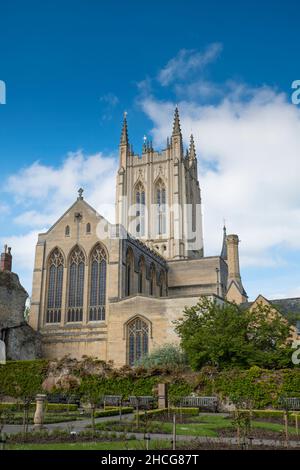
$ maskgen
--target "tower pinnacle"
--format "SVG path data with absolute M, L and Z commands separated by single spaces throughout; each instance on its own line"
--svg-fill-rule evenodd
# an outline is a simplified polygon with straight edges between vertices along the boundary
M 221 253 L 221 257 L 225 260 L 227 260 L 227 236 L 225 222 L 224 220 L 223 233 L 223 240 Z
M 179 135 L 181 136 L 180 120 L 179 115 L 178 107 L 176 106 L 174 115 L 173 130 L 172 136 Z
M 127 112 L 125 111 L 124 113 L 122 130 L 121 134 L 120 145 L 128 145 L 129 141 L 128 137 L 127 120 Z
M 189 157 L 191 160 L 196 159 L 196 152 L 195 147 L 193 134 L 191 134 L 190 139 L 189 153 Z

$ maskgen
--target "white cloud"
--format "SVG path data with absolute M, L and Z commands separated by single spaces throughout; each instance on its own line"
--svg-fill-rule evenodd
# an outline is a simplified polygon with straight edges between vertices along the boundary
M 38 231 L 31 231 L 21 235 L 17 235 L 2 237 L 0 239 L 1 246 L 6 244 L 12 248 L 12 253 L 13 259 L 12 270 L 17 273 L 21 274 L 21 282 L 29 293 L 31 289 L 32 279 L 32 275 L 34 263 L 34 256 L 35 248 L 38 237 Z M 43 231 L 43 228 L 40 230 Z
M 216 254 L 220 251 L 221 227 L 224 216 L 227 221 L 228 231 L 238 233 L 242 241 L 240 248 L 243 266 L 281 266 L 285 262 L 280 256 L 274 257 L 272 248 L 281 246 L 287 249 L 300 249 L 300 204 L 299 191 L 300 157 L 300 108 L 293 105 L 287 100 L 285 95 L 265 86 L 254 90 L 240 83 L 236 90 L 232 89 L 216 104 L 202 104 L 196 101 L 182 101 L 178 103 L 185 145 L 188 145 L 188 134 L 193 131 L 198 151 L 198 166 L 204 213 L 204 238 L 206 254 Z M 156 145 L 163 145 L 166 137 L 170 132 L 174 103 L 158 101 L 153 95 L 141 100 L 142 108 L 154 123 L 152 133 Z
M 10 212 L 10 208 L 6 203 L 2 203 L 0 200 L 0 217 L 4 215 L 6 215 Z
M 117 166 L 115 156 L 106 157 L 100 153 L 94 155 L 86 156 L 80 151 L 74 153 L 70 153 L 61 165 L 56 168 L 36 162 L 9 177 L 5 187 L 6 191 L 12 194 L 16 203 L 23 210 L 13 219 L 16 224 L 28 227 L 39 227 L 52 225 L 76 198 L 78 189 L 82 186 L 85 190 L 84 195 L 97 210 L 101 211 L 101 207 L 114 202 L 115 178 Z
M 181 49 L 175 57 L 168 61 L 166 65 L 159 73 L 157 78 L 162 86 L 166 86 L 178 80 L 182 80 L 188 77 L 192 73 L 203 69 L 207 65 L 216 59 L 222 50 L 222 45 L 219 43 L 211 43 L 202 53 L 194 50 Z
M 119 102 L 119 98 L 113 93 L 109 92 L 101 96 L 99 100 L 103 106 L 101 120 L 104 121 L 108 121 L 112 119 L 113 115 L 113 110 L 115 109 Z
M 0 243 L 5 243 L 12 247 L 13 261 L 13 270 L 21 275 L 21 280 L 25 288 L 30 292 L 31 286 L 35 247 L 39 233 L 47 230 L 77 198 L 77 190 L 82 186 L 85 190 L 84 195 L 88 202 L 100 213 L 114 221 L 115 178 L 117 167 L 117 160 L 113 155 L 106 157 L 101 153 L 86 156 L 81 151 L 74 153 L 70 153 L 60 166 L 56 167 L 46 165 L 36 162 L 8 178 L 4 189 L 13 196 L 19 213 L 12 221 L 24 232 L 18 235 L 8 236 L 0 238 Z

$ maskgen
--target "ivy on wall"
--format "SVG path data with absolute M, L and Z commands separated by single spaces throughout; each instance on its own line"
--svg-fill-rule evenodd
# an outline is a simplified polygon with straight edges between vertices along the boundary
M 300 397 L 300 368 L 277 370 L 267 370 L 254 366 L 247 370 L 235 368 L 219 371 L 212 367 L 206 367 L 196 373 L 192 373 L 188 370 L 180 374 L 176 373 L 163 373 L 159 374 L 157 369 L 152 372 L 147 369 L 113 370 L 104 375 L 86 372 L 81 375 L 77 387 L 61 391 L 65 395 L 77 393 L 82 396 L 89 395 L 89 386 L 91 386 L 91 394 L 95 394 L 96 398 L 106 395 L 121 395 L 126 400 L 130 394 L 136 396 L 157 394 L 157 385 L 161 382 L 169 383 L 169 397 L 171 402 L 176 404 L 182 396 L 186 396 L 194 393 L 200 396 L 207 396 L 216 395 L 223 401 L 229 401 L 236 403 L 243 401 L 251 401 L 252 407 L 258 409 L 269 408 L 278 408 L 278 402 L 281 396 L 289 396 Z M 36 361 L 10 361 L 4 365 L 0 365 L 0 397 L 10 397 L 24 401 L 31 399 L 38 393 L 43 392 L 42 385 L 50 369 L 48 361 L 44 360 Z M 61 392 L 58 387 L 56 392 Z

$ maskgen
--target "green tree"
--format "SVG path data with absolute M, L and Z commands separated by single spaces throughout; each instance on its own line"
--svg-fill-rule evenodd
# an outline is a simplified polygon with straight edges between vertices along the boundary
M 23 405 L 23 432 L 27 434 L 28 428 L 30 404 L 34 402 L 36 394 L 42 392 L 42 383 L 46 373 L 47 365 L 46 361 L 38 360 L 40 361 L 10 361 L 6 364 L 0 366 L 0 396 L 10 396 L 22 401 Z
M 290 327 L 284 319 L 268 306 L 259 306 L 251 311 L 242 309 L 236 305 L 231 303 L 219 304 L 204 297 L 200 299 L 197 305 L 190 308 L 186 308 L 182 319 L 175 322 L 175 328 L 181 339 L 181 346 L 186 353 L 190 364 L 193 369 L 197 370 L 206 365 L 210 365 L 222 368 L 237 366 L 246 368 L 255 365 L 267 368 L 277 368 L 291 366 Z
M 97 407 L 103 396 L 103 393 L 99 379 L 97 376 L 90 375 L 83 378 L 80 387 L 80 394 L 83 400 L 87 402 L 90 406 L 91 414 L 91 421 L 93 432 L 95 432 L 95 412 Z

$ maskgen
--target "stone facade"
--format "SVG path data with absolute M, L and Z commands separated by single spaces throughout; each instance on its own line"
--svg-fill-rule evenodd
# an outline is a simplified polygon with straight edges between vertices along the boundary
M 178 113 L 176 108 L 171 139 L 167 139 L 167 148 L 161 152 L 154 152 L 151 143 L 145 140 L 141 157 L 135 154 L 129 142 L 126 115 L 124 119 L 120 145 L 120 164 L 116 184 L 116 224 L 112 225 L 94 210 L 84 199 L 81 190 L 76 201 L 47 232 L 39 235 L 36 250 L 30 319 L 31 326 L 41 334 L 44 357 L 59 358 L 67 354 L 78 359 L 86 355 L 113 362 L 116 367 L 131 363 L 143 354 L 163 344 L 178 341 L 174 328 L 174 320 L 180 318 L 185 307 L 195 305 L 201 295 L 206 295 L 223 302 L 228 292 L 228 267 L 233 282 L 243 300 L 247 298 L 240 279 L 237 244 L 231 249 L 229 245 L 232 236 L 224 237 L 222 256 L 204 257 L 203 243 L 200 188 L 197 176 L 197 160 L 192 136 L 188 151 L 184 153 Z
M 17 275 L 7 270 L 0 270 L 0 340 L 4 343 L 5 347 L 6 359 L 15 360 L 24 360 L 35 359 L 41 355 L 41 347 L 39 334 L 30 327 L 25 320 L 24 316 L 25 308 L 25 304 L 28 294 L 20 283 Z M 8 252 L 5 248 L 4 255 Z

